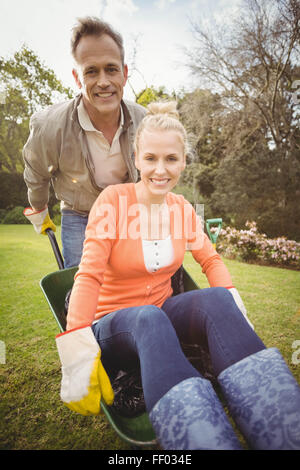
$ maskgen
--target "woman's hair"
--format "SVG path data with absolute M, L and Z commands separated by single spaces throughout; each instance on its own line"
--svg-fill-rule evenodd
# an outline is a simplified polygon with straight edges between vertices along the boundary
M 103 21 L 96 17 L 86 17 L 77 19 L 77 24 L 72 28 L 71 47 L 71 53 L 76 61 L 76 50 L 79 43 L 82 37 L 89 36 L 94 36 L 98 37 L 105 34 L 111 37 L 116 43 L 120 51 L 121 59 L 123 66 L 124 64 L 124 49 L 122 36 L 118 32 L 113 29 L 109 23 Z
M 139 125 L 136 134 L 134 144 L 134 149 L 136 153 L 138 153 L 138 149 L 140 137 L 144 129 L 151 130 L 162 130 L 169 131 L 167 130 L 175 131 L 179 133 L 182 139 L 185 154 L 189 153 L 189 148 L 187 134 L 185 128 L 179 120 L 179 114 L 177 110 L 177 105 L 176 101 L 166 101 L 164 102 L 154 102 L 149 104 L 147 108 L 147 113 Z

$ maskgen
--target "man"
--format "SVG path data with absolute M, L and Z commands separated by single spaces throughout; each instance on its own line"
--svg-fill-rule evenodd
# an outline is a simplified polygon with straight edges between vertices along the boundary
M 137 175 L 133 157 L 133 142 L 136 129 L 146 110 L 140 105 L 123 100 L 123 90 L 127 80 L 128 70 L 124 60 L 123 40 L 119 34 L 112 29 L 110 25 L 96 18 L 87 17 L 78 20 L 78 24 L 74 27 L 71 42 L 71 49 L 76 65 L 72 72 L 81 93 L 73 99 L 63 103 L 53 105 L 44 110 L 33 115 L 30 124 L 30 134 L 23 151 L 25 165 L 24 178 L 28 188 L 28 197 L 31 208 L 25 209 L 24 214 L 33 224 L 37 233 L 45 233 L 46 227 L 56 229 L 48 214 L 49 183 L 52 183 L 56 196 L 61 202 L 62 217 L 61 228 L 64 261 L 65 267 L 77 266 L 80 262 L 86 226 L 90 209 L 100 192 L 108 185 L 136 181 Z

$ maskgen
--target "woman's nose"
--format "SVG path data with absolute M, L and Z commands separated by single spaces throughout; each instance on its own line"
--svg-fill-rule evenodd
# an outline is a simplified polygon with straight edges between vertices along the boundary
M 156 166 L 155 170 L 157 174 L 164 174 L 165 172 L 165 165 L 163 161 L 158 161 L 156 165 Z

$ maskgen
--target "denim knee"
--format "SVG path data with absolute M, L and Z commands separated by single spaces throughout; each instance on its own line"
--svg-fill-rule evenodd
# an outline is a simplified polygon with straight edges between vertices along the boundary
M 146 305 L 141 307 L 136 317 L 136 333 L 142 335 L 149 332 L 152 336 L 156 332 L 158 333 L 162 329 L 164 324 L 171 326 L 171 324 L 166 314 L 158 307 L 154 305 Z
M 206 312 L 210 317 L 216 320 L 219 318 L 223 319 L 225 314 L 226 315 L 227 320 L 234 319 L 240 316 L 240 313 L 237 307 L 233 297 L 229 290 L 223 287 L 213 287 L 208 290 L 207 295 L 204 300 L 205 304 L 204 308 Z

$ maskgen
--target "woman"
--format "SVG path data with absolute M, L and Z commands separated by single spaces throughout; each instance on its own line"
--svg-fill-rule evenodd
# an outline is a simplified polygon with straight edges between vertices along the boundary
M 189 362 L 181 350 L 180 341 L 187 343 L 207 342 L 214 370 L 233 416 L 253 449 L 287 449 L 299 447 L 299 407 L 300 399 L 299 388 L 277 349 L 267 349 L 241 313 L 243 306 L 240 298 L 232 285 L 230 274 L 201 228 L 201 224 L 192 206 L 181 196 L 171 193 L 184 168 L 187 150 L 187 138 L 185 130 L 179 121 L 175 102 L 150 104 L 148 111 L 137 132 L 135 143 L 135 162 L 141 177 L 139 182 L 108 187 L 101 193 L 90 213 L 82 259 L 76 275 L 67 318 L 67 331 L 56 339 L 63 367 L 62 398 L 69 407 L 84 414 L 98 413 L 101 392 L 106 403 L 112 403 L 113 395 L 105 369 L 110 375 L 121 369 L 131 368 L 134 363 L 140 365 L 146 407 L 158 439 L 164 449 L 242 449 L 240 444 L 212 386 Z M 206 275 L 211 287 L 172 296 L 171 277 L 182 264 L 186 247 L 190 250 Z

